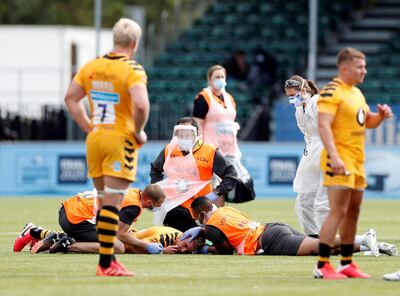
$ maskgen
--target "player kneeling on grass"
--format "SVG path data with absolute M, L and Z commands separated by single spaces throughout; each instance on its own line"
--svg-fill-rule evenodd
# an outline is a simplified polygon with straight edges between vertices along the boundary
M 226 207 L 216 208 L 211 201 L 204 197 L 198 197 L 191 205 L 193 213 L 198 222 L 202 227 L 193 228 L 185 232 L 181 239 L 185 239 L 190 236 L 192 239 L 204 231 L 205 238 L 213 243 L 213 250 L 218 254 L 226 254 L 253 255 L 259 254 L 266 255 L 297 256 L 318 255 L 319 247 L 319 239 L 309 237 L 297 231 L 288 225 L 280 223 L 268 223 L 264 225 L 250 220 L 246 215 L 231 207 Z M 366 236 L 361 237 L 361 241 L 355 244 L 355 251 L 365 250 L 369 248 L 369 243 L 377 244 L 370 239 L 376 239 L 376 236 Z M 340 254 L 340 239 L 338 236 L 335 241 L 335 246 L 332 250 L 332 254 Z
M 14 251 L 19 253 L 28 243 L 34 244 L 31 249 L 32 254 L 49 250 L 50 253 L 62 251 L 67 251 L 91 253 L 98 253 L 99 247 L 96 228 L 97 198 L 97 191 L 88 191 L 79 194 L 63 202 L 59 212 L 59 223 L 64 233 L 46 230 L 31 223 L 27 224 L 20 236 L 15 240 Z M 163 246 L 158 243 L 147 243 L 131 235 L 130 231 L 130 227 L 138 218 L 143 208 L 153 211 L 160 207 L 165 199 L 165 195 L 162 189 L 156 184 L 151 184 L 146 187 L 143 192 L 138 189 L 131 188 L 121 203 L 121 210 L 119 214 L 119 227 L 117 233 L 117 239 L 114 245 L 116 253 L 124 253 L 125 249 L 124 244 L 133 246 L 138 249 L 148 253 L 156 254 L 163 251 Z
M 165 146 L 151 165 L 151 183 L 156 183 L 162 187 L 166 194 L 166 199 L 160 211 L 155 214 L 154 224 L 168 226 L 184 231 L 196 226 L 195 221 L 190 210 L 190 204 L 199 196 L 206 196 L 210 199 L 217 205 L 221 205 L 228 193 L 235 188 L 237 181 L 237 173 L 233 164 L 229 163 L 223 155 L 213 146 L 203 141 L 198 133 L 199 127 L 195 119 L 191 117 L 185 117 L 178 120 L 174 127 L 173 136 L 170 143 Z M 219 185 L 214 188 L 211 182 L 214 174 L 222 179 Z

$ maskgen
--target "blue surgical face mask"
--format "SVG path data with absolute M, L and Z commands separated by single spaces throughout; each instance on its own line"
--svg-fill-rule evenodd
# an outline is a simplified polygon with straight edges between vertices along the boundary
M 216 78 L 218 79 L 214 79 L 213 84 L 216 89 L 221 90 L 226 87 L 227 84 L 225 79 L 223 78 Z
M 291 96 L 287 98 L 289 98 L 289 103 L 295 107 L 299 107 L 304 105 L 305 101 L 305 100 L 301 95 L 299 91 L 295 96 Z
M 299 90 L 294 96 L 290 96 L 288 97 L 289 101 L 290 104 L 297 108 L 303 106 L 305 102 L 305 97 L 304 99 L 301 95 L 301 92 L 303 88 L 304 84 L 304 80 L 303 79 L 302 84 Z

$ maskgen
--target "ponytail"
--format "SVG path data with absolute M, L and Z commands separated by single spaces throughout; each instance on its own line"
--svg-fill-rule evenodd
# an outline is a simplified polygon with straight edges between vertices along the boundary
M 310 92 L 311 96 L 313 96 L 319 93 L 319 90 L 314 81 L 310 80 L 306 80 L 307 83 L 311 91 Z
M 319 93 L 319 90 L 314 81 L 310 80 L 307 80 L 302 77 L 298 75 L 294 75 L 285 82 L 285 89 L 292 88 L 297 89 L 295 90 L 299 91 L 304 81 L 304 87 L 307 92 L 308 93 L 312 96 L 313 96 Z M 292 86 L 289 84 L 288 83 L 292 81 L 296 81 L 299 83 L 297 85 L 293 86 Z

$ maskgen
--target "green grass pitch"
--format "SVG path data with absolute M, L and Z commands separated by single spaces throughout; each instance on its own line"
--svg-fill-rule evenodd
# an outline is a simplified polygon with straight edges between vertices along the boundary
M 400 282 L 387 282 L 381 279 L 384 273 L 392 272 L 400 268 L 400 257 L 390 257 L 384 256 L 375 258 L 357 255 L 355 259 L 362 269 L 372 275 L 372 279 L 366 280 L 323 281 L 313 279 L 311 273 L 317 257 L 224 256 L 202 255 L 119 255 L 120 260 L 131 270 L 137 272 L 134 278 L 96 278 L 94 274 L 98 256 L 85 254 L 30 254 L 27 249 L 19 253 L 12 253 L 13 241 L 26 222 L 31 222 L 53 229 L 58 229 L 58 210 L 62 198 L 0 198 L 0 295 L 54 295 L 58 296 L 69 295 L 190 295 L 327 295 L 400 295 Z M 359 234 L 370 228 L 376 228 L 379 240 L 387 241 L 400 247 L 400 201 L 392 200 L 375 200 L 371 199 L 364 202 L 359 225 Z M 293 200 L 268 200 L 264 199 L 236 206 L 248 214 L 254 220 L 261 222 L 281 221 L 299 228 L 295 217 Z M 145 211 L 135 226 L 140 229 L 151 225 L 151 214 Z M 338 257 L 333 257 L 332 261 L 335 266 L 338 262 Z

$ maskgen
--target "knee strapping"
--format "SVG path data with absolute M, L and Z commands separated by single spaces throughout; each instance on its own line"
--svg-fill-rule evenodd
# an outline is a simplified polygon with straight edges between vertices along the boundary
M 124 196 L 127 194 L 128 190 L 129 189 L 116 189 L 105 186 L 104 188 L 104 192 L 114 194 L 118 194 Z

